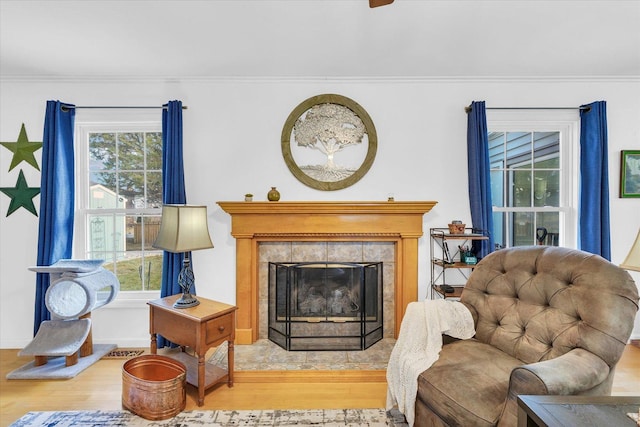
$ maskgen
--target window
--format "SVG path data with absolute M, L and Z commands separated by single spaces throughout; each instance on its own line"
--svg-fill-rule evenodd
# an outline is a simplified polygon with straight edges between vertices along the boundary
M 575 195 L 577 183 L 577 164 L 573 153 L 577 152 L 577 134 L 578 118 L 576 112 L 575 118 L 563 121 L 539 121 L 534 118 L 502 121 L 488 119 L 492 198 L 493 204 L 494 239 L 497 248 L 538 244 L 575 247 L 577 220 Z
M 152 247 L 160 226 L 162 206 L 162 135 L 160 123 L 146 124 L 129 124 L 102 124 L 80 125 L 78 143 L 81 149 L 77 150 L 79 170 L 77 184 L 77 195 L 79 214 L 76 219 L 79 250 L 87 259 L 105 259 L 104 267 L 114 272 L 120 281 L 121 291 L 159 291 L 161 285 L 162 265 L 162 251 Z

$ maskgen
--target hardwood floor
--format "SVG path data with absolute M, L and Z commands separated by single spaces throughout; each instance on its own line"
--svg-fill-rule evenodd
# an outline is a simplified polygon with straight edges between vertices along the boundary
M 361 373 L 335 371 L 322 377 L 322 383 L 304 373 L 269 374 L 252 372 L 237 372 L 233 389 L 223 385 L 206 393 L 204 406 L 197 407 L 197 393 L 194 387 L 187 385 L 187 401 L 186 410 L 205 409 L 288 409 L 384 408 L 386 397 L 386 384 L 383 371 L 372 371 Z M 125 359 L 102 359 L 73 379 L 48 381 L 26 380 L 6 380 L 7 373 L 27 363 L 29 358 L 17 357 L 18 350 L 0 350 L 0 426 L 7 426 L 29 411 L 77 410 L 90 409 L 115 410 L 121 409 L 122 383 L 122 365 Z M 613 385 L 613 395 L 640 395 L 640 347 L 628 345 L 617 368 Z

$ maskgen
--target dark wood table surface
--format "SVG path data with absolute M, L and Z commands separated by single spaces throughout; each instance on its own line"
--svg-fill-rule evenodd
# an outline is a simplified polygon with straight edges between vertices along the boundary
M 518 397 L 518 427 L 531 427 L 535 426 L 548 427 L 571 427 L 575 426 L 586 427 L 610 427 L 637 426 L 636 422 L 626 414 L 629 413 L 638 413 L 640 406 L 640 396 L 544 396 L 522 395 Z

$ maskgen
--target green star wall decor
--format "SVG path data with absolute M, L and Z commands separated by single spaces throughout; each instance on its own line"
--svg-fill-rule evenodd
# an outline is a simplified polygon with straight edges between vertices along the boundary
M 21 207 L 23 207 L 36 216 L 38 216 L 35 206 L 32 199 L 41 192 L 39 187 L 29 187 L 27 183 L 22 170 L 21 169 L 15 187 L 0 187 L 0 191 L 1 191 L 11 198 L 11 201 L 6 215 L 7 217 Z
M 23 161 L 25 161 L 36 169 L 40 170 L 39 166 L 34 156 L 34 152 L 42 147 L 42 142 L 29 142 L 28 139 L 24 124 L 23 122 L 17 142 L 0 142 L 1 146 L 2 145 L 14 153 L 9 170 L 10 171 Z

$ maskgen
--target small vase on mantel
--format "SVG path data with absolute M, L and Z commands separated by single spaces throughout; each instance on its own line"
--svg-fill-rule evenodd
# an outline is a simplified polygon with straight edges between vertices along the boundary
M 268 192 L 267 197 L 269 201 L 279 201 L 280 197 L 280 194 L 276 187 L 271 187 L 271 190 Z

